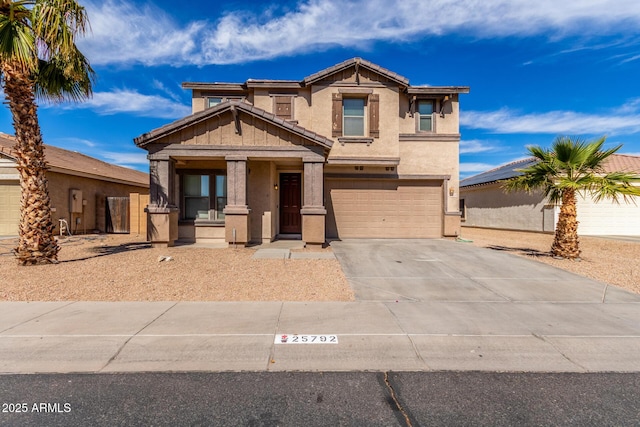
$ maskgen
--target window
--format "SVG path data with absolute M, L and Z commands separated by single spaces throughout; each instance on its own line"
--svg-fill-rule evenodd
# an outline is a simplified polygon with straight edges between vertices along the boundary
M 418 109 L 419 131 L 433 131 L 433 119 L 434 105 L 433 101 L 428 101 L 422 100 L 418 102 Z
M 187 173 L 182 176 L 183 196 L 183 219 L 224 220 L 224 215 L 223 210 L 226 204 L 226 193 L 227 189 L 226 182 L 226 175 L 219 173 L 215 174 L 201 174 Z M 210 197 L 212 193 L 215 197 Z
M 461 220 L 466 220 L 466 209 L 465 200 L 466 199 L 462 198 L 460 199 L 459 200 L 459 209 L 461 213 Z
M 210 108 L 215 106 L 223 102 L 223 98 L 221 97 L 208 97 L 207 100 L 207 108 Z
M 365 136 L 365 113 L 364 115 L 365 100 L 361 98 L 347 98 L 343 100 L 343 136 Z
M 210 108 L 219 105 L 220 103 L 233 100 L 244 101 L 245 98 L 241 96 L 206 96 L 205 99 L 205 106 L 206 108 Z

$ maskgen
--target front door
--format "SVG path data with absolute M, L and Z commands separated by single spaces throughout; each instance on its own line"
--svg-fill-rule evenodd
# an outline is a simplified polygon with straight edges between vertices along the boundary
M 302 229 L 300 209 L 301 210 L 301 173 L 280 173 L 280 234 L 301 234 Z

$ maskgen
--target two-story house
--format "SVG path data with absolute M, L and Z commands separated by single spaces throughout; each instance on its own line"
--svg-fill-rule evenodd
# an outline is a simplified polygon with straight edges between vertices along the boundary
M 148 207 L 150 239 L 156 245 L 172 245 L 176 239 L 195 241 L 215 241 L 241 244 L 272 241 L 278 238 L 299 238 L 308 244 L 322 244 L 328 239 L 351 238 L 435 238 L 459 235 L 460 217 L 458 200 L 459 152 L 459 94 L 469 92 L 468 86 L 411 86 L 406 78 L 363 59 L 353 58 L 299 80 L 248 80 L 243 83 L 183 83 L 183 88 L 192 90 L 192 115 L 135 138 L 135 143 L 149 152 L 151 179 L 151 201 Z

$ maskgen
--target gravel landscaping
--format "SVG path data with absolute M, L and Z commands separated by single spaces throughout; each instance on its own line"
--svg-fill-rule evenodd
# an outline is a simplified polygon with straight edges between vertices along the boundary
M 607 238 L 580 236 L 581 261 L 554 259 L 550 254 L 550 250 L 554 236 L 551 234 L 497 230 L 463 227 L 461 237 L 465 239 L 474 240 L 470 244 L 511 253 L 549 264 L 559 268 L 640 294 L 640 238 L 636 241 L 628 241 Z
M 168 248 L 153 248 L 146 242 L 127 235 L 88 235 L 71 237 L 60 240 L 59 264 L 54 265 L 18 266 L 11 251 L 16 245 L 16 240 L 0 240 L 0 300 L 9 301 L 350 301 L 355 298 L 336 259 L 251 259 L 256 250 L 245 248 L 231 248 L 219 249 L 179 246 Z M 162 257 L 172 257 L 167 261 L 158 261 Z M 331 248 L 321 249 L 330 252 Z
M 0 300 L 7 301 L 351 301 L 355 298 L 336 259 L 251 259 L 256 250 L 249 248 L 231 248 L 219 249 L 178 246 L 170 248 L 153 248 L 141 239 L 127 235 L 87 235 L 60 239 L 60 264 L 20 267 L 11 252 L 16 245 L 16 239 L 0 240 Z M 581 261 L 560 260 L 552 258 L 549 252 L 554 235 L 549 234 L 468 228 L 463 228 L 461 237 L 470 240 L 469 244 L 516 254 L 635 292 L 640 294 L 640 241 L 628 241 L 591 237 L 580 237 L 582 253 Z M 331 248 L 315 249 L 302 250 L 331 252 Z M 162 257 L 172 257 L 167 261 L 158 261 Z

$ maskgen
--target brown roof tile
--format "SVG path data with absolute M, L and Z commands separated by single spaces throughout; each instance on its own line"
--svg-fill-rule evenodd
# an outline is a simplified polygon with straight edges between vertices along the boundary
M 93 176 L 97 179 L 127 183 L 135 185 L 149 186 L 149 175 L 139 171 L 107 163 L 92 157 L 76 152 L 63 149 L 45 144 L 45 154 L 47 162 L 51 168 L 57 172 L 66 173 L 73 175 Z M 13 150 L 15 143 L 15 137 L 10 135 L 0 133 L 0 151 L 15 160 L 15 154 Z

